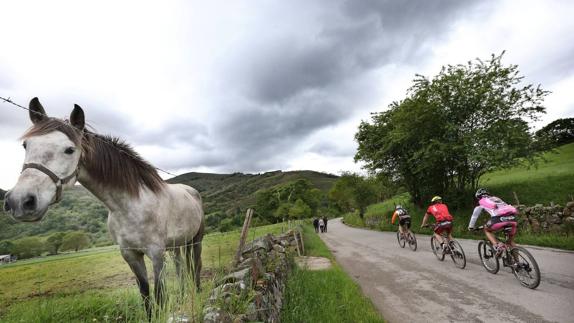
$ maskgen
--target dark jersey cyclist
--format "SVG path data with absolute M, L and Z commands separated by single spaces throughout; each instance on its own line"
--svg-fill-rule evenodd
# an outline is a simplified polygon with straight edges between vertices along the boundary
M 391 222 L 393 225 L 398 217 L 399 221 L 399 231 L 403 234 L 410 229 L 411 223 L 411 218 L 406 209 L 404 209 L 401 205 L 397 205 L 393 214 Z
M 429 206 L 422 221 L 421 228 L 425 226 L 427 222 L 429 215 L 431 215 L 435 218 L 436 224 L 434 229 L 434 233 L 435 237 L 442 245 L 444 241 L 441 235 L 442 232 L 447 232 L 450 240 L 453 240 L 452 233 L 452 222 L 453 218 L 448 209 L 447 205 L 442 202 L 442 198 L 439 196 L 434 196 L 431 201 L 432 204 Z

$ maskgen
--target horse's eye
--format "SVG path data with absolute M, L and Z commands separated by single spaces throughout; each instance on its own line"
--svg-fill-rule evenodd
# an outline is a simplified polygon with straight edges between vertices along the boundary
M 74 153 L 75 149 L 72 147 L 68 147 L 65 151 L 65 153 L 70 155 Z
M 25 150 L 26 148 L 26 142 L 22 142 L 24 143 L 22 145 Z

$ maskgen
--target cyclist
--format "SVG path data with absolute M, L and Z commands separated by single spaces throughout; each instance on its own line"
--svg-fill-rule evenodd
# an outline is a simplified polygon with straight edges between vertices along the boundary
M 441 237 L 442 232 L 447 232 L 449 240 L 453 240 L 452 233 L 452 222 L 453 218 L 451 214 L 449 213 L 447 205 L 442 202 L 442 198 L 439 196 L 434 196 L 431 201 L 431 204 L 428 208 L 422 221 L 421 228 L 425 226 L 428 219 L 429 215 L 431 215 L 435 218 L 436 224 L 434 228 L 434 233 L 435 237 L 440 243 L 442 248 L 444 243 L 442 235 Z
M 396 205 L 394 213 L 393 213 L 391 222 L 393 225 L 398 217 L 399 221 L 399 231 L 403 237 L 405 233 L 408 232 L 411 226 L 411 218 L 406 209 L 405 209 L 400 205 Z
M 513 247 L 515 247 L 513 239 L 517 229 L 516 215 L 517 211 L 513 206 L 506 203 L 503 200 L 488 193 L 486 189 L 480 187 L 475 194 L 475 196 L 478 201 L 479 205 L 475 207 L 468 228 L 469 230 L 473 230 L 477 220 L 483 210 L 490 214 L 491 217 L 484 227 L 484 231 L 487 237 L 497 251 L 504 247 L 504 244 L 498 242 L 493 232 L 499 231 L 500 230 L 507 226 L 511 226 L 512 229 L 509 235 L 509 239 L 508 243 Z

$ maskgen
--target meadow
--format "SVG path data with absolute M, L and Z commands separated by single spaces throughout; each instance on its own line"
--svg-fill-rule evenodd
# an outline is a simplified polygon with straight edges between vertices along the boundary
M 486 174 L 481 180 L 480 185 L 487 188 L 491 193 L 502 198 L 509 203 L 516 204 L 515 194 L 521 204 L 530 205 L 541 204 L 548 205 L 552 203 L 563 205 L 567 202 L 574 200 L 574 142 L 560 147 L 542 155 L 535 166 L 521 165 L 505 170 L 500 170 Z M 400 204 L 408 209 L 413 221 L 412 229 L 416 233 L 431 234 L 430 229 L 419 229 L 425 211 L 411 202 L 409 193 L 403 193 L 383 202 L 369 206 L 362 220 L 357 212 L 344 215 L 344 222 L 353 226 L 365 227 L 385 231 L 397 231 L 397 226 L 390 223 L 395 204 Z M 574 250 L 574 236 L 569 233 L 535 233 L 520 231 L 516 238 L 518 243 Z M 484 234 L 477 232 L 468 232 L 467 228 L 472 212 L 472 207 L 450 210 L 454 217 L 454 236 L 463 238 L 482 239 Z M 488 217 L 481 215 L 478 224 L 485 223 Z
M 121 257 L 117 246 L 108 246 L 54 256 L 18 261 L 14 263 L 0 266 L 0 321 L 5 322 L 138 322 L 146 320 L 145 313 L 134 278 L 128 266 Z M 202 292 L 195 294 L 191 277 L 186 278 L 187 293 L 180 295 L 174 268 L 172 261 L 167 260 L 166 277 L 169 300 L 165 310 L 157 313 L 155 318 L 159 321 L 165 321 L 173 315 L 183 315 L 197 320 L 200 316 L 202 305 L 208 296 L 213 281 L 225 273 L 236 250 L 239 237 L 239 230 L 226 233 L 218 233 L 206 235 L 203 244 Z M 287 224 L 278 224 L 268 226 L 251 228 L 249 235 L 250 240 L 268 233 L 277 234 L 287 230 Z M 149 276 L 151 264 L 147 262 Z

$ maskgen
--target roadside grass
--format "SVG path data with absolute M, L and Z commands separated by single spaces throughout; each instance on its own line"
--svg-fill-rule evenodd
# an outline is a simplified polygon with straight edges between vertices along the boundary
M 128 266 L 121 257 L 117 246 L 90 249 L 80 252 L 25 260 L 0 266 L 0 286 L 6 286 L 0 289 L 0 322 L 69 322 L 106 321 L 141 322 L 147 319 L 134 277 Z M 202 292 L 196 295 L 193 286 L 193 280 L 189 276 L 185 278 L 186 294 L 182 295 L 171 257 L 166 257 L 167 306 L 161 311 L 157 311 L 156 321 L 167 321 L 173 313 L 184 315 L 197 321 L 200 317 L 201 310 L 215 279 L 226 272 L 236 249 L 240 234 L 239 230 L 227 233 L 206 235 L 203 244 L 203 253 Z M 278 224 L 250 229 L 249 240 L 269 233 L 276 234 L 287 230 L 286 224 Z M 151 264 L 146 258 L 149 280 L 153 281 L 151 274 Z
M 287 281 L 284 306 L 282 310 L 281 322 L 385 322 L 382 318 L 369 299 L 365 297 L 359 287 L 334 261 L 334 257 L 310 225 L 306 224 L 304 228 L 304 239 L 306 254 L 310 256 L 326 257 L 333 261 L 332 269 L 314 271 L 296 268 Z

